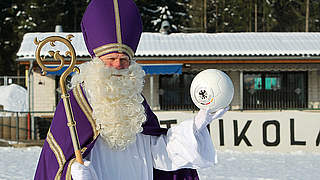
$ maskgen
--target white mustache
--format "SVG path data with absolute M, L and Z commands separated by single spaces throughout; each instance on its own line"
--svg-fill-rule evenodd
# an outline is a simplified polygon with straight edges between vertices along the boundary
M 111 76 L 127 76 L 131 77 L 129 75 L 130 73 L 128 69 L 122 69 L 118 70 L 116 69 L 112 69 Z M 107 70 L 108 72 L 108 69 Z

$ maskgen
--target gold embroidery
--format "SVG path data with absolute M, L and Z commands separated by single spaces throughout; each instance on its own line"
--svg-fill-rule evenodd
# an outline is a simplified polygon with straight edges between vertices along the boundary
M 62 150 L 54 138 L 52 134 L 49 129 L 47 136 L 47 141 L 51 149 L 55 155 L 56 158 L 59 165 L 59 168 L 56 174 L 55 179 L 56 180 L 60 180 L 63 169 L 63 167 L 65 163 L 66 162 L 65 157 Z
M 79 84 L 73 89 L 73 93 L 75 98 L 81 109 L 84 113 L 88 119 L 91 125 L 93 132 L 93 139 L 95 139 L 98 135 L 98 133 L 96 129 L 96 125 L 94 119 L 92 117 L 92 110 L 86 100 L 84 96 L 80 87 L 80 84 Z
M 122 42 L 121 31 L 120 16 L 119 12 L 118 1 L 116 0 L 112 1 L 114 2 L 114 10 L 115 14 L 116 28 L 117 38 L 117 42 L 121 44 Z
M 66 178 L 64 179 L 68 180 L 71 180 L 71 167 L 75 160 L 75 158 L 74 158 L 72 159 L 71 159 L 68 165 L 66 173 Z
M 134 51 L 128 46 L 122 43 L 121 25 L 120 18 L 119 9 L 118 0 L 113 0 L 115 17 L 116 27 L 117 43 L 112 43 L 98 47 L 93 50 L 96 56 L 98 57 L 113 51 L 123 52 L 127 54 L 130 58 L 131 59 L 133 59 L 134 53 Z
M 115 51 L 123 52 L 127 54 L 130 58 L 131 59 L 132 59 L 134 55 L 134 51 L 128 46 L 124 44 L 114 43 L 109 43 L 111 44 L 104 45 L 94 49 L 95 50 L 93 50 L 96 56 L 98 57 L 104 54 Z
M 83 147 L 81 150 L 82 155 L 87 149 L 87 147 Z

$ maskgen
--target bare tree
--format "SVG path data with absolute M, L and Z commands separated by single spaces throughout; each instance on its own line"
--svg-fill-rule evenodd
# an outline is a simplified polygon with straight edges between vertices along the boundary
M 255 32 L 259 31 L 258 30 L 258 9 L 257 0 L 255 0 L 254 4 L 255 2 Z
M 306 0 L 306 16 L 305 20 L 306 18 L 305 25 L 305 31 L 308 32 L 309 30 L 309 9 L 310 1 L 308 0 Z

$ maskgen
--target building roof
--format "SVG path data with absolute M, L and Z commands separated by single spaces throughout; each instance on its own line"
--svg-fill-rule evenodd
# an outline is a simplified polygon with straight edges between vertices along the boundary
M 285 32 L 259 32 L 257 33 L 175 33 L 168 35 L 157 33 L 143 33 L 141 40 L 136 53 L 136 57 L 148 57 L 171 56 L 220 56 L 225 57 L 270 56 L 300 56 L 307 59 L 316 56 L 320 56 L 320 33 L 308 32 L 310 33 L 300 32 L 291 33 Z M 60 36 L 65 37 L 69 34 L 75 35 L 72 39 L 72 43 L 76 51 L 77 57 L 89 57 L 89 53 L 88 53 L 81 33 L 56 33 L 29 33 L 25 34 L 19 50 L 17 54 L 19 60 L 34 58 L 36 47 L 33 42 L 35 37 L 42 41 L 45 37 L 54 36 Z M 67 48 L 60 43 L 56 43 L 56 46 L 53 48 L 48 45 L 44 46 L 42 52 L 45 53 L 49 50 L 59 50 L 63 53 Z

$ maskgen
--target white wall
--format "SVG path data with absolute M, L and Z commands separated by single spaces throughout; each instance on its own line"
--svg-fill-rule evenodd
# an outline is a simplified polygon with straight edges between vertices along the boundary
M 231 106 L 231 109 L 235 109 L 236 110 L 240 109 L 240 104 L 241 106 L 240 101 L 241 100 L 240 93 L 240 71 L 228 71 L 230 72 L 226 72 L 231 79 L 233 83 L 234 87 L 234 96 L 230 106 Z
M 311 108 L 320 108 L 320 90 L 319 92 L 320 86 L 320 80 L 319 75 L 320 77 L 320 71 L 309 71 L 308 74 L 308 107 Z
M 150 83 L 150 75 L 146 75 L 145 78 L 145 82 L 143 90 L 143 94 L 145 97 L 149 105 L 153 107 L 150 107 L 154 110 L 160 110 L 159 95 L 159 75 L 152 75 L 153 77 L 153 104 L 151 101 Z
M 40 72 L 36 70 L 33 74 L 33 86 L 34 104 L 33 111 L 55 111 L 56 105 L 56 98 L 55 91 L 56 89 L 55 80 L 54 76 L 41 76 Z M 40 116 L 47 115 L 51 115 L 50 113 L 46 113 L 44 114 L 36 114 Z

